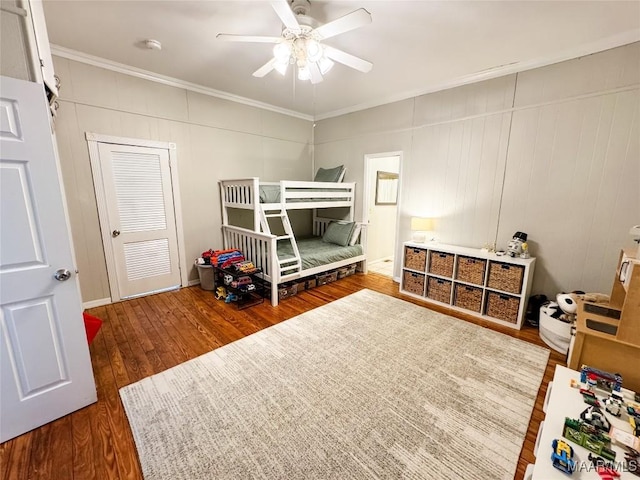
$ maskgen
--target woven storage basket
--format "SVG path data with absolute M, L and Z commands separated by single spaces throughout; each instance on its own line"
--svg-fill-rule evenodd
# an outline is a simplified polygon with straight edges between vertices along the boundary
M 517 323 L 519 307 L 519 298 L 493 292 L 488 292 L 487 297 L 487 305 L 485 315 L 512 323 Z
M 452 283 L 453 282 L 433 277 L 429 277 L 427 287 L 427 297 L 433 300 L 448 304 L 450 303 Z
M 448 277 L 453 277 L 454 254 L 447 253 L 435 251 L 430 251 L 429 260 L 429 273 L 434 273 L 432 274 Z
M 410 272 L 405 271 L 403 275 L 403 288 L 405 291 L 420 295 L 424 295 L 424 290 L 425 276 L 421 274 Z
M 337 271 L 331 271 L 333 272 L 329 272 L 322 274 L 320 274 L 316 275 L 316 282 L 317 286 L 319 286 L 336 281 L 338 277 Z
M 337 278 L 340 279 L 353 275 L 356 271 L 356 264 L 352 264 L 347 266 L 339 268 L 337 271 Z
M 486 267 L 486 260 L 463 256 L 459 256 L 458 259 L 456 279 L 461 281 L 478 285 L 483 285 Z
M 412 247 L 405 247 L 405 262 L 404 266 L 409 269 L 421 271 L 425 272 L 426 262 L 426 250 Z
M 494 289 L 512 293 L 520 293 L 521 290 L 524 272 L 524 267 L 520 265 L 516 265 L 499 262 L 490 261 L 489 266 L 488 282 L 487 286 Z
M 481 312 L 482 296 L 483 290 L 480 288 L 457 284 L 455 287 L 455 292 L 454 305 L 461 308 L 476 312 Z

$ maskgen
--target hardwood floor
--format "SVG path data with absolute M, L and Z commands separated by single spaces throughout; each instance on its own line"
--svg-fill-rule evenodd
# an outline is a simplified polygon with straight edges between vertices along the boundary
M 142 475 L 131 433 L 118 393 L 119 388 L 174 366 L 233 341 L 364 288 L 368 288 L 424 306 L 422 302 L 398 295 L 398 286 L 388 277 L 376 274 L 358 274 L 328 285 L 304 292 L 284 301 L 275 309 L 267 303 L 239 311 L 233 306 L 215 300 L 212 292 L 204 291 L 197 287 L 135 299 L 89 310 L 91 314 L 103 319 L 104 323 L 90 348 L 99 402 L 0 445 L 0 468 L 3 480 L 36 479 L 141 479 Z M 552 351 L 535 407 L 519 462 L 516 479 L 522 479 L 527 464 L 534 462 L 533 449 L 540 420 L 544 417 L 542 406 L 547 386 L 557 364 L 564 364 L 564 356 Z M 529 327 L 516 331 L 470 318 L 464 319 L 472 322 L 542 346 L 536 329 Z M 455 314 L 443 307 L 436 309 L 445 313 Z

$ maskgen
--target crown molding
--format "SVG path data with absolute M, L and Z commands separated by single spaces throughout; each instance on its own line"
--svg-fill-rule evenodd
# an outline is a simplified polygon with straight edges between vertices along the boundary
M 417 90 L 403 92 L 376 100 L 313 116 L 290 110 L 171 77 L 159 74 L 52 44 L 51 48 L 52 54 L 61 57 L 124 74 L 167 85 L 243 104 L 310 121 L 319 121 L 408 99 L 435 92 L 546 66 L 615 48 L 640 41 L 640 29 L 635 29 L 593 42 L 558 52 L 554 55 L 521 62 L 515 62 L 463 76 Z
M 314 120 L 318 121 L 372 108 L 387 104 L 404 100 L 439 91 L 525 71 L 593 54 L 640 41 L 640 29 L 635 29 L 596 41 L 559 52 L 554 55 L 521 62 L 516 62 L 484 70 L 450 80 L 418 90 L 404 92 L 377 100 L 352 106 L 342 109 L 315 116 Z
M 313 121 L 313 116 L 290 110 L 207 87 L 175 78 L 163 75 L 81 52 L 57 45 L 51 43 L 51 53 L 56 56 L 124 74 L 154 82 L 191 91 L 202 94 L 235 102 L 254 107 L 298 118 L 309 121 Z

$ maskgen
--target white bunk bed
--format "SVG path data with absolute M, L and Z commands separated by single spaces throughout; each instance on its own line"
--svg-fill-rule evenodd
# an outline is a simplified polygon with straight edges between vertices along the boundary
M 363 224 L 357 224 L 360 233 L 355 246 L 348 246 L 349 250 L 340 251 L 340 255 L 351 255 L 321 265 L 310 266 L 301 255 L 286 210 L 301 209 L 313 209 L 313 237 L 321 237 L 325 232 L 330 222 L 336 219 L 317 216 L 317 209 L 334 208 L 348 208 L 348 215 L 344 220 L 354 222 L 355 183 L 286 181 L 274 182 L 261 182 L 256 177 L 252 178 L 219 181 L 222 211 L 222 228 L 224 249 L 234 248 L 243 252 L 244 257 L 263 269 L 263 278 L 271 283 L 271 302 L 273 306 L 278 306 L 278 285 L 288 281 L 310 276 L 355 263 L 359 263 L 359 270 L 366 271 L 366 262 L 365 251 L 366 233 Z M 253 230 L 230 224 L 230 209 L 239 209 L 253 211 Z M 284 235 L 272 235 L 269 223 L 270 218 L 281 219 Z M 278 241 L 291 243 L 290 254 L 282 258 L 278 257 Z M 336 251 L 341 249 L 336 245 Z

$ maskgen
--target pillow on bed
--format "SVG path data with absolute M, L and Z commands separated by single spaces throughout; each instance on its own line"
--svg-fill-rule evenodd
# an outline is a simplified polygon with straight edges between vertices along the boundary
M 276 203 L 280 202 L 280 194 L 281 190 L 279 185 L 259 185 L 259 198 L 261 203 Z
M 337 245 L 346 246 L 350 243 L 355 226 L 355 222 L 340 222 L 332 221 L 328 225 L 324 234 L 322 237 L 322 241 L 328 243 L 332 243 Z
M 343 173 L 345 169 L 343 165 L 341 165 L 334 168 L 329 169 L 319 168 L 315 176 L 314 181 L 317 182 L 340 182 L 342 179 Z

